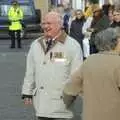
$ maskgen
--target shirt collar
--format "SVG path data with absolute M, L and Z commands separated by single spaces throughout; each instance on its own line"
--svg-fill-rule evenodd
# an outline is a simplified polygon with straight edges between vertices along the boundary
M 67 36 L 68 35 L 64 32 L 66 31 L 61 31 L 60 34 L 59 34 L 52 39 L 53 41 L 59 42 L 63 44 L 64 44 Z M 47 40 L 47 41 L 51 40 L 51 38 L 50 38 L 48 39 Z

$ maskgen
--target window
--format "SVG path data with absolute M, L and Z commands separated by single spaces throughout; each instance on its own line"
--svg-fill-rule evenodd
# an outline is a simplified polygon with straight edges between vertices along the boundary
M 33 15 L 33 12 L 31 6 L 27 5 L 21 5 L 22 10 L 23 8 L 24 14 L 25 16 L 29 16 Z M 0 16 L 7 16 L 8 11 L 11 5 L 0 5 Z
M 8 8 L 9 10 L 10 5 L 0 5 L 0 16 L 7 16 Z
M 32 16 L 33 14 L 32 7 L 27 5 L 21 5 L 22 10 L 23 8 L 24 14 L 24 15 L 28 16 Z

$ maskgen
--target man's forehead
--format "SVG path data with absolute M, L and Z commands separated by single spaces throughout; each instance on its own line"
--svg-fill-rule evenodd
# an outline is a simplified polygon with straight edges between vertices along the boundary
M 49 19 L 47 18 L 52 19 L 59 19 L 60 18 L 60 14 L 56 12 L 51 12 L 47 14 L 46 14 L 44 18 L 47 19 L 45 18 Z

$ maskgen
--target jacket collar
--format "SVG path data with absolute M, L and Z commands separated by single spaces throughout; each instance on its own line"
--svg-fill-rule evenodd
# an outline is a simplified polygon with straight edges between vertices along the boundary
M 62 33 L 59 37 L 58 40 L 62 43 L 64 44 L 66 39 L 67 35 L 65 31 L 62 31 Z
M 54 39 L 56 42 L 60 42 L 60 43 L 64 44 L 66 39 L 67 35 L 64 30 L 62 30 L 59 35 L 54 38 Z
M 66 39 L 67 35 L 63 30 L 55 39 L 55 44 L 51 47 L 54 47 L 57 42 L 61 42 L 60 43 L 64 44 Z M 41 46 L 43 49 L 43 50 L 45 53 L 46 55 L 46 48 L 44 42 L 46 38 L 45 38 L 43 33 L 39 39 L 38 37 L 38 42 Z

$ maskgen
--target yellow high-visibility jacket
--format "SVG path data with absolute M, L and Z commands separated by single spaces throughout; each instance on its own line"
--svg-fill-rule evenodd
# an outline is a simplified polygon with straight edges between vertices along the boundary
M 21 8 L 19 7 L 16 9 L 15 9 L 12 7 L 11 6 L 8 12 L 8 18 L 11 24 L 9 26 L 9 30 L 21 30 L 22 28 L 21 20 L 23 20 L 23 12 Z

